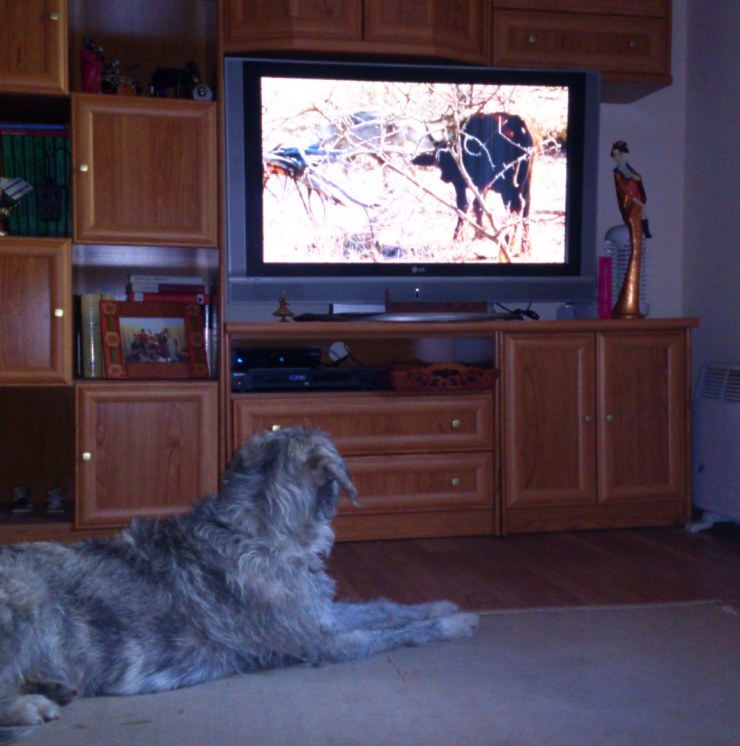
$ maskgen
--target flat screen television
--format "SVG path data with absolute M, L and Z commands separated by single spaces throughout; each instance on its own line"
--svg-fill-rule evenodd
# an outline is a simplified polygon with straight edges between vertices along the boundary
M 251 303 L 276 302 L 284 291 L 290 303 L 382 305 L 388 296 L 395 300 L 518 302 L 526 303 L 594 300 L 596 293 L 596 207 L 600 82 L 598 73 L 501 69 L 444 65 L 335 62 L 226 57 L 224 77 L 227 259 L 226 320 L 248 320 Z

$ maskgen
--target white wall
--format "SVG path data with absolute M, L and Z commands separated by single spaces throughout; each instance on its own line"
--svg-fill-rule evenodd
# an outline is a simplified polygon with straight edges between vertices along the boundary
M 687 44 L 688 50 L 686 150 L 686 164 L 684 180 L 684 314 L 700 317 L 701 326 L 693 335 L 693 361 L 695 376 L 705 362 L 740 362 L 740 180 L 740 56 L 738 50 L 738 30 L 740 26 L 740 3 L 736 0 L 716 0 L 701 2 L 689 2 Z
M 611 144 L 618 140 L 625 140 L 630 147 L 629 161 L 642 175 L 648 198 L 646 208 L 653 237 L 649 244 L 647 292 L 651 317 L 674 317 L 683 315 L 682 281 L 684 262 L 683 196 L 685 157 L 684 148 L 685 130 L 686 66 L 686 0 L 674 0 L 672 59 L 673 85 L 630 104 L 603 104 L 601 108 L 598 219 L 598 238 L 601 243 L 607 229 L 622 222 L 618 211 L 612 172 L 614 163 L 610 156 Z

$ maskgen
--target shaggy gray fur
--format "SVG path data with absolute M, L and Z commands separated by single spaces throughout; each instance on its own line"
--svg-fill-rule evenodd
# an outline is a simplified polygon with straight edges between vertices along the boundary
M 219 497 L 207 497 L 188 514 L 159 521 L 137 521 L 111 540 L 90 540 L 67 546 L 45 543 L 0 547 L 0 726 L 31 725 L 58 717 L 60 707 L 78 695 L 129 695 L 173 689 L 255 669 L 299 663 L 320 664 L 364 658 L 395 647 L 470 636 L 477 623 L 476 614 L 462 613 L 448 601 L 405 606 L 382 600 L 362 604 L 334 602 L 335 584 L 325 572 L 325 560 L 335 539 L 329 521 L 335 515 L 341 487 L 354 503 L 356 493 L 343 460 L 325 433 L 315 430 L 287 429 L 255 437 L 235 454 L 222 479 Z M 14 731 L 6 728 L 0 734 L 0 742 Z

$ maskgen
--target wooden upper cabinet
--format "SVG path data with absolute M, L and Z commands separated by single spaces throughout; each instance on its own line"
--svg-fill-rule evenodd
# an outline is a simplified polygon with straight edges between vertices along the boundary
M 67 0 L 0 0 L 0 92 L 48 94 L 64 94 L 68 93 L 67 30 Z
M 59 239 L 1 237 L 0 242 L 0 385 L 72 383 L 72 365 L 71 248 L 70 241 Z
M 135 516 L 152 517 L 184 512 L 192 506 L 192 501 L 217 490 L 217 437 L 218 427 L 217 384 L 212 382 L 181 382 L 84 383 L 77 386 L 77 452 L 76 467 L 77 499 L 76 523 L 79 528 L 125 525 Z
M 215 103 L 169 99 L 103 96 L 92 94 L 74 94 L 72 98 L 74 218 L 74 239 L 79 243 L 143 245 L 217 246 L 217 108 Z
M 405 0 L 299 0 L 295 2 L 274 2 L 270 0 L 228 0 L 224 2 L 221 24 L 224 52 L 277 51 L 342 52 L 359 54 L 372 53 L 405 56 L 421 56 L 453 59 L 457 61 L 487 64 L 489 60 L 490 22 L 490 6 L 488 0 L 422 0 L 416 3 Z
M 633 17 L 586 14 L 549 13 L 496 10 L 494 16 L 493 63 L 506 66 L 570 67 L 601 70 L 606 79 L 623 79 L 636 76 L 670 77 L 670 19 L 641 17 L 638 24 Z
M 648 16 L 665 17 L 670 15 L 671 7 L 671 0 L 621 0 L 617 3 L 613 0 L 491 0 L 495 9 L 511 9 L 523 11 L 538 11 L 568 13 L 587 13 L 607 15 Z
M 304 51 L 346 49 L 346 44 L 360 42 L 362 30 L 362 0 L 227 0 L 223 5 L 221 21 L 221 37 L 225 52 L 240 52 L 274 50 L 293 50 Z
M 428 0 L 421 2 L 409 2 L 405 0 L 365 0 L 363 4 L 364 18 L 363 40 L 376 51 L 402 55 L 410 54 L 452 59 L 471 63 L 488 64 L 490 54 L 490 5 L 482 0 Z

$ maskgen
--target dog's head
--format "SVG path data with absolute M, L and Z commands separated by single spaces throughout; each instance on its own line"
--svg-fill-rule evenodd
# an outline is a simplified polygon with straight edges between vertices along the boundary
M 346 464 L 328 436 L 323 431 L 312 429 L 288 428 L 255 436 L 236 452 L 222 477 L 220 497 L 241 506 L 250 516 L 253 530 L 272 535 L 282 534 L 297 537 L 310 533 L 322 525 L 327 526 L 336 513 L 341 488 L 355 505 L 357 492 L 349 477 Z

